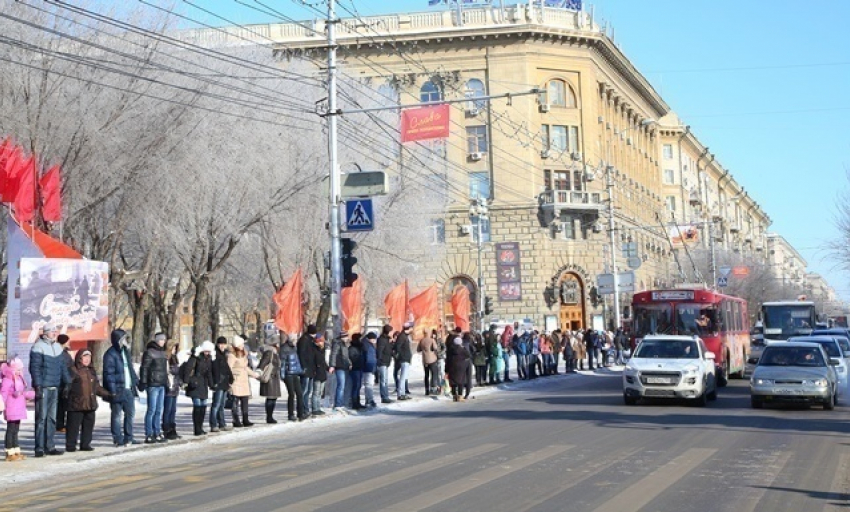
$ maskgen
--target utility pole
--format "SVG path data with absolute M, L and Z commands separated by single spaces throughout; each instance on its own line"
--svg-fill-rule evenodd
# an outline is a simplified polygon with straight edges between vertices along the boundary
M 337 85 L 337 55 L 336 32 L 337 17 L 335 4 L 337 0 L 328 0 L 328 13 L 326 22 L 328 53 L 328 125 L 330 201 L 329 222 L 331 249 L 331 313 L 333 334 L 334 340 L 341 331 L 342 324 L 340 312 L 340 304 L 342 273 L 340 231 L 340 210 L 341 178 L 338 160 L 338 124 Z
M 615 221 L 614 220 L 614 191 L 613 168 L 609 158 L 609 163 L 606 168 L 608 193 L 609 231 L 609 237 L 611 261 L 611 272 L 613 277 L 614 289 L 613 297 L 614 329 L 620 328 L 620 305 L 618 275 L 616 256 Z
M 477 297 L 478 321 L 480 332 L 485 329 L 484 313 L 485 309 L 485 296 L 483 282 L 483 261 L 482 257 L 483 245 L 483 222 L 488 219 L 488 203 L 486 199 L 476 198 L 472 201 L 469 213 L 471 221 L 476 224 L 472 228 L 476 230 L 477 240 L 477 264 L 478 268 L 477 283 L 478 292 Z

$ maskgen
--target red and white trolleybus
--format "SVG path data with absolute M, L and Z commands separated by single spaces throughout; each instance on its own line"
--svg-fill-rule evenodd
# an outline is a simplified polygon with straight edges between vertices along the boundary
M 635 347 L 647 334 L 697 335 L 703 340 L 708 350 L 715 354 L 716 373 L 719 386 L 725 386 L 730 376 L 743 377 L 746 362 L 750 349 L 749 324 L 746 301 L 737 297 L 726 295 L 702 288 L 682 288 L 684 289 L 654 290 L 636 293 L 633 298 L 633 343 Z

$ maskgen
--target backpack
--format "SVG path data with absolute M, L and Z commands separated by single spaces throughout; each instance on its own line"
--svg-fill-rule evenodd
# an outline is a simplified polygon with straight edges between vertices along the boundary
M 181 364 L 178 371 L 179 371 L 180 380 L 183 384 L 184 390 L 188 390 L 191 386 L 191 381 L 194 376 L 195 362 L 195 358 L 196 357 L 192 356 Z

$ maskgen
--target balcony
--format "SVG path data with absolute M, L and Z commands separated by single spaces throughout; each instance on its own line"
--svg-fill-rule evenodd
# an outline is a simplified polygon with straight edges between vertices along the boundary
M 562 211 L 573 211 L 598 213 L 604 206 L 600 192 L 575 191 L 563 190 L 547 190 L 539 195 L 538 200 L 541 208 L 545 210 L 552 210 L 556 214 Z

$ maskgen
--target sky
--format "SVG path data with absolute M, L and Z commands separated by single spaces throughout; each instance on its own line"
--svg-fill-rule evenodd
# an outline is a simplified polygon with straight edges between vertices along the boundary
M 807 260 L 809 270 L 822 274 L 845 300 L 850 300 L 850 273 L 843 271 L 826 245 L 841 238 L 836 225 L 837 203 L 849 189 L 847 173 L 850 168 L 850 97 L 846 94 L 850 89 L 850 34 L 845 25 L 850 16 L 850 2 L 835 0 L 804 2 L 791 0 L 599 0 L 584 5 L 585 10 L 593 9 L 595 18 L 613 26 L 615 42 L 703 143 L 771 217 L 770 231 L 783 235 Z M 320 16 L 299 0 L 192 0 L 195 4 L 238 23 L 281 22 L 248 7 L 268 6 L 291 18 L 307 20 Z M 342 5 L 351 10 L 352 3 L 361 15 L 430 10 L 427 0 L 343 0 Z M 225 23 L 199 11 L 187 10 L 192 16 L 220 26 Z M 308 4 L 324 10 L 325 1 L 307 0 Z

